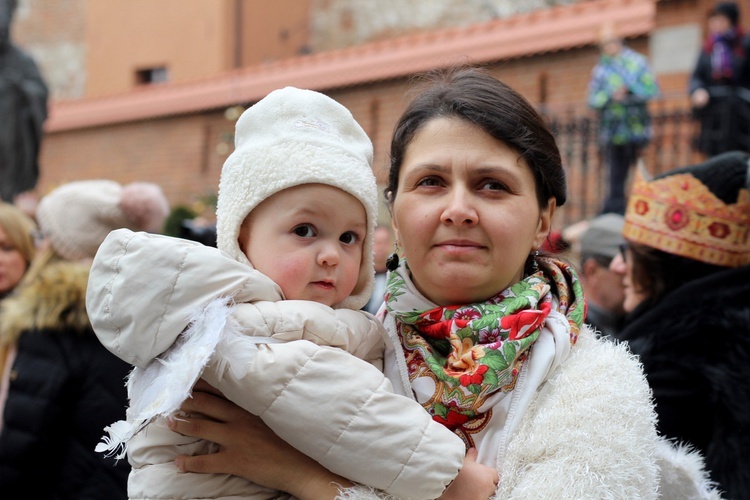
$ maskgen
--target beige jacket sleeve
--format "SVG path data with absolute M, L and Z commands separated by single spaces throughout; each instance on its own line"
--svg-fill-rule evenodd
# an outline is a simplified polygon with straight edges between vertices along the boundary
M 317 345 L 304 341 L 259 345 L 255 354 L 243 343 L 249 340 L 247 336 L 237 336 L 237 343 L 230 342 L 226 353 L 206 368 L 203 375 L 210 384 L 218 388 L 231 400 L 260 417 L 277 435 L 333 472 L 356 482 L 377 488 L 399 498 L 426 499 L 439 497 L 461 468 L 465 453 L 463 440 L 433 419 L 417 402 L 393 392 L 390 381 L 375 367 L 339 349 Z M 235 357 L 227 362 L 227 356 Z
M 328 346 L 342 349 L 382 370 L 384 346 L 384 330 L 382 324 L 372 315 L 364 311 L 344 309 L 334 309 L 315 302 L 295 300 L 285 300 L 276 302 L 256 302 L 252 304 L 237 304 L 233 309 L 231 316 L 238 323 L 237 328 L 244 334 L 259 337 L 268 337 L 278 342 L 282 341 L 307 340 L 321 346 Z M 264 343 L 259 338 L 257 343 Z

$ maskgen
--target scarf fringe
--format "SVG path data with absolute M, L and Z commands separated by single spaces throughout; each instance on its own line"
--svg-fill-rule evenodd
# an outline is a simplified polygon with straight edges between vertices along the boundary
M 166 417 L 179 409 L 182 404 L 190 395 L 193 387 L 226 333 L 225 329 L 232 307 L 224 297 L 213 301 L 191 317 L 189 327 L 180 335 L 175 343 L 160 357 L 153 360 L 142 369 L 134 368 L 128 377 L 127 384 L 130 406 L 126 413 L 126 420 L 116 422 L 104 429 L 108 435 L 104 435 L 94 450 L 119 459 L 126 457 L 127 443 L 147 425 L 157 417 Z

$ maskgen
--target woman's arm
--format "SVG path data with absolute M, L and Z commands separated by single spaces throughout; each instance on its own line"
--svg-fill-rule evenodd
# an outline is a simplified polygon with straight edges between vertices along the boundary
M 211 394 L 215 390 L 204 381 L 199 381 L 193 394 L 184 404 L 182 409 L 187 412 L 200 412 L 208 417 L 169 419 L 170 429 L 183 434 L 211 441 L 221 445 L 221 452 L 207 455 L 176 457 L 176 466 L 184 471 L 203 473 L 225 473 L 239 476 L 261 485 L 287 492 L 303 500 L 307 498 L 314 499 L 335 498 L 339 491 L 338 485 L 345 487 L 352 486 L 351 482 L 328 471 L 316 462 L 292 447 L 282 440 L 256 416 L 252 415 L 233 403 L 219 396 Z
M 170 429 L 183 434 L 211 441 L 220 445 L 222 449 L 218 453 L 200 456 L 181 456 L 176 458 L 176 464 L 182 471 L 204 473 L 225 473 L 237 475 L 259 484 L 287 492 L 302 499 L 311 498 L 317 499 L 334 498 L 339 494 L 340 487 L 346 488 L 355 487 L 350 481 L 329 471 L 279 438 L 259 419 L 217 394 L 215 389 L 203 381 L 199 381 L 193 396 L 183 406 L 183 411 L 203 414 L 207 418 L 193 417 L 169 421 Z M 484 499 L 494 494 L 498 481 L 498 472 L 476 462 L 476 451 L 472 449 L 467 455 L 464 465 L 458 475 L 440 498 L 444 500 L 457 499 Z M 368 488 L 364 487 L 366 491 L 373 492 Z

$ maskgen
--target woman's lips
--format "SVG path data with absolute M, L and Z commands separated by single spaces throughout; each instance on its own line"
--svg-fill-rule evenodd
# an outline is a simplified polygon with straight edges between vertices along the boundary
M 438 247 L 446 251 L 453 252 L 465 252 L 482 249 L 485 247 L 479 243 L 469 240 L 447 240 L 435 245 Z

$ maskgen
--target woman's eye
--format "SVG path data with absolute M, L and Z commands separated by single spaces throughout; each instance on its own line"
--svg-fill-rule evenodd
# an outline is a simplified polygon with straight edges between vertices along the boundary
M 419 186 L 426 186 L 428 187 L 437 186 L 441 185 L 441 182 L 439 178 L 435 177 L 427 177 L 422 179 L 416 184 Z
M 349 245 L 354 244 L 359 240 L 359 236 L 356 233 L 352 232 L 347 232 L 342 234 L 339 239 L 342 243 L 347 244 Z
M 506 185 L 499 181 L 495 180 L 485 180 L 481 185 L 481 189 L 496 191 L 507 191 L 508 189 Z
M 16 250 L 17 249 L 13 246 L 8 244 L 4 244 L 0 245 L 0 251 L 1 251 L 5 253 L 10 253 Z
M 315 236 L 315 231 L 312 225 L 307 224 L 303 224 L 295 227 L 293 231 L 294 234 L 300 237 L 306 238 L 310 238 Z

